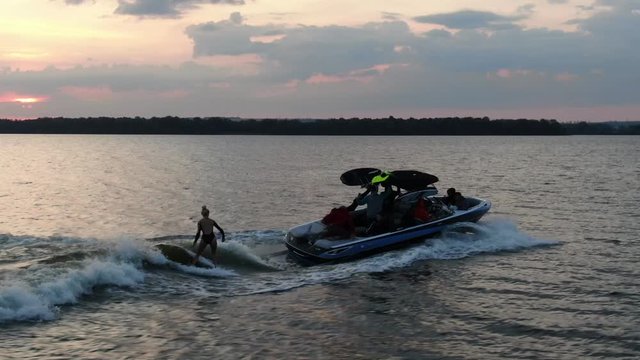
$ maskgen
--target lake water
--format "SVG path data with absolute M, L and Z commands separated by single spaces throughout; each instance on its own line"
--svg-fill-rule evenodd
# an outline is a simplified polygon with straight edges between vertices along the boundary
M 0 351 L 4 359 L 51 358 L 120 358 L 153 359 L 241 358 L 546 359 L 639 358 L 640 350 L 640 137 L 360 137 L 0 135 Z M 302 267 L 286 259 L 282 239 L 287 228 L 323 216 L 332 206 L 349 203 L 359 190 L 341 185 L 339 175 L 347 169 L 367 166 L 389 169 L 415 169 L 437 174 L 441 192 L 452 185 L 464 194 L 490 199 L 494 208 L 468 234 L 451 231 L 414 246 L 342 264 Z M 154 246 L 161 243 L 190 248 L 201 205 L 207 205 L 228 236 L 220 247 L 220 266 L 214 270 L 182 266 L 165 258 Z

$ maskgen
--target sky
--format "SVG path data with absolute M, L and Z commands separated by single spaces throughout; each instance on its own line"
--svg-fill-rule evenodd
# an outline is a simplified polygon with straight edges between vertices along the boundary
M 40 117 L 135 116 L 225 116 L 259 118 L 408 117 L 487 116 L 491 118 L 541 118 L 574 121 L 640 120 L 640 0 L 395 0 L 37 0 L 1 0 L 0 5 L 0 118 L 23 119 Z

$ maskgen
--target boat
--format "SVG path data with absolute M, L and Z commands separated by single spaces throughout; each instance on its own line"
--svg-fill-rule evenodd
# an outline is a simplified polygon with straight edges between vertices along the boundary
M 394 199 L 384 229 L 375 231 L 363 224 L 355 224 L 355 231 L 348 236 L 332 233 L 325 222 L 321 219 L 298 225 L 288 230 L 284 239 L 290 257 L 302 264 L 309 265 L 330 262 L 342 262 L 409 245 L 441 233 L 449 225 L 466 222 L 476 222 L 491 209 L 490 201 L 479 198 L 465 196 L 462 203 L 457 206 L 448 205 L 443 196 L 438 196 L 438 191 L 434 184 L 439 180 L 436 176 L 415 170 L 401 170 L 384 172 L 376 168 L 356 168 L 343 173 L 340 178 L 341 182 L 348 186 L 368 186 L 376 181 L 380 184 L 395 186 L 401 193 Z M 417 221 L 409 216 L 419 202 L 426 203 L 431 217 L 422 221 Z M 366 209 L 358 208 L 348 213 L 352 219 L 362 219 Z M 331 209 L 333 211 L 344 211 L 345 207 Z

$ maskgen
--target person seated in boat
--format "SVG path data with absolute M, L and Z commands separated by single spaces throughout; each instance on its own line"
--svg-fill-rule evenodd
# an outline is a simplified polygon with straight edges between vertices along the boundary
M 412 209 L 414 205 L 409 201 L 398 200 L 394 202 L 392 209 L 390 224 L 391 228 L 395 230 L 402 228 L 413 223 L 412 216 Z
M 433 219 L 433 215 L 431 211 L 427 202 L 431 203 L 430 201 L 421 196 L 420 196 L 417 201 L 415 206 L 412 212 L 412 217 L 411 219 L 413 224 L 420 224 L 428 222 Z
M 355 233 L 355 228 L 352 216 L 346 206 L 340 206 L 331 210 L 321 221 L 326 227 L 325 237 L 335 237 L 343 239 L 352 237 Z
M 432 220 L 443 218 L 449 216 L 453 214 L 454 210 L 442 202 L 442 200 L 435 197 L 429 199 L 431 202 L 428 209 L 432 216 Z
M 446 204 L 452 206 L 455 204 L 456 190 L 455 188 L 451 188 L 447 189 L 447 196 L 446 196 L 441 200 Z
M 454 188 L 449 188 L 447 191 L 447 195 L 443 200 L 444 203 L 457 209 L 464 210 L 467 208 L 465 199 L 460 192 L 456 191 L 456 189 Z
M 456 192 L 455 199 L 455 205 L 458 209 L 462 210 L 466 210 L 468 208 L 466 200 L 462 195 L 460 192 Z

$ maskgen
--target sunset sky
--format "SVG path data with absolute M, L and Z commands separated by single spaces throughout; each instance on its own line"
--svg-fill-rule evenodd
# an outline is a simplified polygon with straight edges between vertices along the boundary
M 553 118 L 562 121 L 640 120 L 640 0 L 399 0 L 395 1 L 361 0 L 4 0 L 0 1 L 0 117 L 21 119 L 48 116 L 224 116 L 306 118 L 329 117 L 387 117 L 488 116 L 492 118 Z

